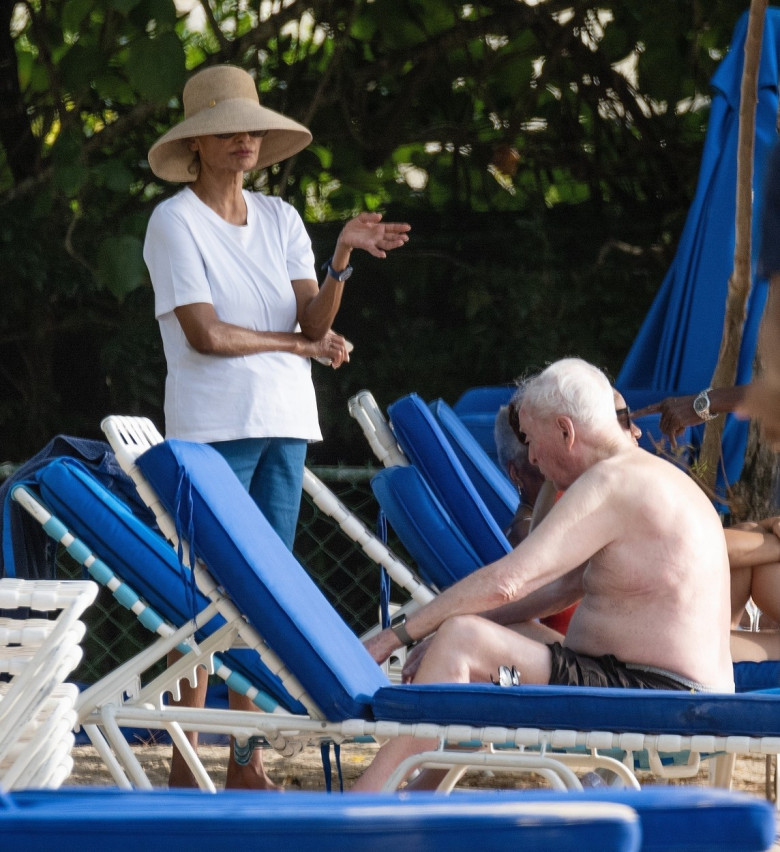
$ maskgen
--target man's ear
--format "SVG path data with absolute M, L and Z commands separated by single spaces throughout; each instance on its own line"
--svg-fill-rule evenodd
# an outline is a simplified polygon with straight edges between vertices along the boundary
M 568 450 L 571 450 L 574 442 L 575 432 L 574 422 L 569 417 L 561 415 L 556 418 L 556 427 L 565 443 Z

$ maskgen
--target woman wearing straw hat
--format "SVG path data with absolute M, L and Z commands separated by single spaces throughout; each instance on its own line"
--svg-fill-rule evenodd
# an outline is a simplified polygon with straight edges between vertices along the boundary
M 409 225 L 382 222 L 379 214 L 364 213 L 344 224 L 322 286 L 318 286 L 311 243 L 298 212 L 282 199 L 243 190 L 244 172 L 272 165 L 301 151 L 313 138 L 305 126 L 260 105 L 253 77 L 238 67 L 221 65 L 196 73 L 183 88 L 184 119 L 154 143 L 147 156 L 155 176 L 189 185 L 157 206 L 149 221 L 143 253 L 155 290 L 155 307 L 167 363 L 165 412 L 166 436 L 213 444 L 226 459 L 287 545 L 292 548 L 299 511 L 306 443 L 321 439 L 311 369 L 312 357 L 338 368 L 349 359 L 347 341 L 331 329 L 350 269 L 351 250 L 362 249 L 379 258 L 408 241 Z M 261 753 L 256 751 L 246 767 L 229 760 L 228 786 L 273 786 L 262 766 Z M 175 750 L 170 784 L 190 786 L 195 780 Z M 183 699 L 183 704 L 203 703 L 206 678 Z M 252 706 L 233 694 L 231 706 Z

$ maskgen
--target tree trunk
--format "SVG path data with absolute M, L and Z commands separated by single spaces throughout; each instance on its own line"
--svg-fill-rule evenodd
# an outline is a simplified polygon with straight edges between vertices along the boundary
M 711 383 L 713 387 L 733 386 L 735 382 L 747 302 L 751 286 L 751 244 L 755 123 L 758 86 L 758 70 L 760 63 L 764 24 L 768 0 L 751 0 L 749 19 L 744 50 L 745 54 L 741 86 L 737 159 L 737 181 L 734 268 L 729 279 L 722 339 L 718 360 Z M 721 456 L 721 441 L 724 419 L 720 416 L 706 424 L 697 470 L 705 488 L 709 491 L 714 488 Z

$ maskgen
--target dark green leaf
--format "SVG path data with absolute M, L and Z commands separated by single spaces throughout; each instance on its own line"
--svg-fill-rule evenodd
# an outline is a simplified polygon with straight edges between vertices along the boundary
M 127 72 L 131 83 L 143 100 L 162 103 L 181 92 L 186 78 L 184 55 L 181 43 L 175 33 L 167 32 L 153 39 L 147 38 L 139 39 L 130 47 L 127 65 Z
M 113 295 L 121 301 L 131 292 L 142 285 L 147 275 L 142 255 L 142 242 L 138 238 L 126 235 L 120 236 L 109 236 L 102 241 L 97 253 L 97 271 L 101 284 Z

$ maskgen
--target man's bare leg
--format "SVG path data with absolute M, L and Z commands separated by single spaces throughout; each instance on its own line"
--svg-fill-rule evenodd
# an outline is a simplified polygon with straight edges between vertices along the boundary
M 226 789 L 241 789 L 274 790 L 281 789 L 271 779 L 264 768 L 262 750 L 258 748 L 254 749 L 247 764 L 242 766 L 234 758 L 234 740 L 231 736 L 230 755 L 227 772 Z M 231 690 L 229 694 L 229 705 L 231 709 L 244 711 L 257 709 L 250 699 Z
M 196 707 L 204 707 L 208 682 L 208 676 L 205 669 L 200 666 L 197 670 L 197 682 L 195 686 L 185 679 L 179 682 L 180 700 L 170 700 L 171 706 Z M 189 788 L 198 786 L 196 779 L 178 748 L 174 744 L 172 752 L 171 766 L 168 782 L 169 788 Z M 187 731 L 185 735 L 196 752 L 198 747 L 198 731 Z M 168 656 L 168 666 L 172 665 L 182 656 L 181 652 L 174 650 Z
M 497 673 L 499 665 L 515 665 L 520 672 L 523 683 L 548 683 L 550 674 L 551 656 L 547 646 L 524 636 L 513 630 L 495 624 L 477 616 L 460 616 L 445 621 L 431 641 L 428 649 L 419 665 L 415 678 L 415 683 L 452 683 L 489 682 L 491 673 Z M 356 792 L 379 791 L 399 764 L 410 756 L 436 748 L 438 740 L 409 737 L 399 737 L 388 741 L 379 750 L 375 758 L 351 789 Z M 407 789 L 434 789 L 443 776 L 439 770 L 431 773 L 423 772 Z

